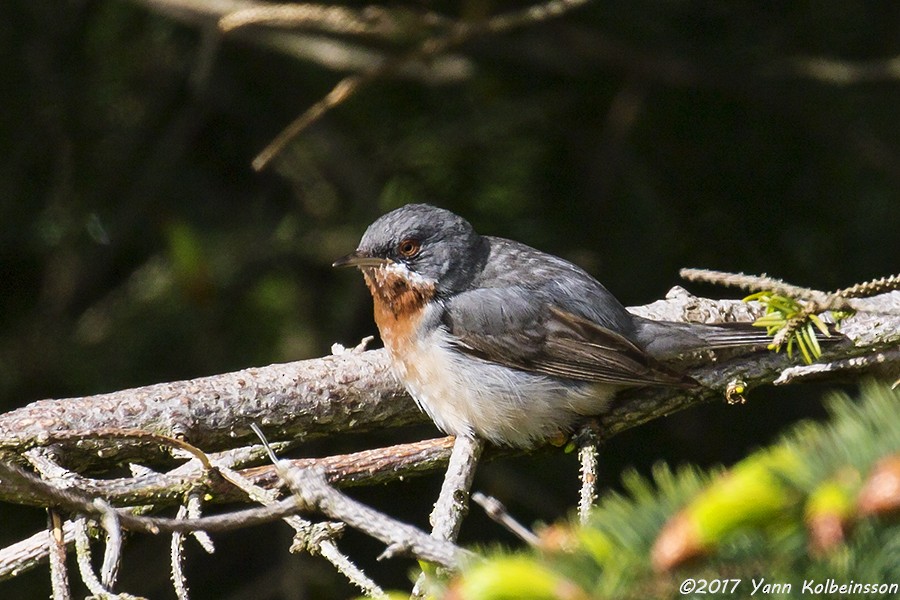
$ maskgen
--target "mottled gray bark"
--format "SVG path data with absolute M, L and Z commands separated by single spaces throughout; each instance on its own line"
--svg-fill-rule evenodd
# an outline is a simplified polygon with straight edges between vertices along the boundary
M 360 431 L 398 427 L 426 420 L 391 374 L 386 354 L 381 350 L 346 353 L 339 355 L 85 397 L 39 401 L 0 416 L 0 459 L 41 467 L 29 449 L 46 448 L 42 455 L 69 467 L 72 471 L 45 469 L 41 474 L 61 490 L 69 487 L 86 497 L 104 497 L 116 506 L 161 506 L 181 503 L 187 491 L 204 492 L 208 501 L 242 501 L 238 491 L 196 458 L 165 473 L 141 472 L 130 478 L 96 479 L 81 475 L 127 461 L 152 465 L 171 463 L 174 444 L 159 443 L 162 438 L 147 439 L 146 432 L 186 441 L 208 454 L 208 461 L 232 468 L 245 467 L 262 456 L 258 448 L 244 448 L 253 441 L 249 424 L 259 423 L 270 440 L 291 446 L 323 435 L 344 436 Z M 739 380 L 748 390 L 777 380 L 783 374 L 805 370 L 782 354 L 762 352 L 729 360 L 707 361 L 690 372 L 707 387 L 699 393 L 662 389 L 639 389 L 620 395 L 606 414 L 599 416 L 601 438 L 650 420 L 703 401 L 721 400 L 728 386 Z M 865 299 L 865 309 L 841 325 L 848 342 L 828 346 L 820 368 L 812 370 L 819 376 L 837 378 L 869 372 L 897 377 L 900 354 L 900 291 Z M 444 438 L 338 456 L 296 460 L 296 467 L 318 469 L 336 486 L 371 484 L 446 468 L 453 440 Z M 760 309 L 737 301 L 717 301 L 694 297 L 677 287 L 664 299 L 631 311 L 659 320 L 707 322 L 752 321 Z M 45 533 L 0 551 L 0 579 L 10 577 L 46 559 L 48 547 Z M 13 479 L 0 486 L 0 501 L 44 505 L 53 503 L 32 486 L 17 486 Z M 239 473 L 264 488 L 282 486 L 271 465 L 247 468 Z
M 425 419 L 390 373 L 387 357 L 381 350 L 334 356 L 249 369 L 191 380 L 165 383 L 92 396 L 38 401 L 0 416 L 0 449 L 21 452 L 33 446 L 53 444 L 67 465 L 83 469 L 136 460 L 148 465 L 160 462 L 159 444 L 129 440 L 98 440 L 89 444 L 85 442 L 98 432 L 114 430 L 140 430 L 183 439 L 209 453 L 257 440 L 248 427 L 257 422 L 270 440 L 304 441 L 323 435 L 338 435 L 421 422 Z
M 0 416 L 0 452 L 17 455 L 34 446 L 52 446 L 60 460 L 77 470 L 96 469 L 126 461 L 152 465 L 169 456 L 171 451 L 161 452 L 158 442 L 111 438 L 86 442 L 101 432 L 144 431 L 180 438 L 208 453 L 249 444 L 256 440 L 248 427 L 257 422 L 271 441 L 287 440 L 298 443 L 324 435 L 344 435 L 376 429 L 394 428 L 426 420 L 390 372 L 388 358 L 382 349 L 255 368 L 191 380 L 159 384 L 93 396 L 38 401 Z M 785 355 L 765 352 L 702 365 L 690 373 L 709 388 L 686 396 L 682 390 L 642 389 L 624 393 L 607 414 L 600 416 L 607 435 L 702 401 L 721 397 L 730 381 L 741 378 L 749 389 L 775 381 L 784 370 L 797 364 Z M 822 364 L 888 351 L 900 345 L 900 291 L 865 300 L 870 310 L 845 320 L 840 331 L 853 343 L 829 345 Z M 760 309 L 737 301 L 697 298 L 676 287 L 664 300 L 631 309 L 635 313 L 659 320 L 704 322 L 751 321 Z M 897 364 L 873 363 L 872 370 L 884 372 Z M 844 371 L 832 370 L 825 374 L 839 378 Z M 0 489 L 0 499 L 9 498 Z

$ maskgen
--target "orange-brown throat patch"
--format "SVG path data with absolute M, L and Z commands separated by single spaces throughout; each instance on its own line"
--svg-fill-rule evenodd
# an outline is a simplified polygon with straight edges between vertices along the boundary
M 379 267 L 362 269 L 365 280 L 373 297 L 374 305 L 374 317 L 384 343 L 393 351 L 400 350 L 399 345 L 411 341 L 411 337 L 420 319 L 425 304 L 434 297 L 435 289 L 433 284 L 411 280 L 392 268 Z

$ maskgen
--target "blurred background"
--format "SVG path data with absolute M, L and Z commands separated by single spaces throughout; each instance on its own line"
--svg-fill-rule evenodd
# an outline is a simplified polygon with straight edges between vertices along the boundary
M 251 27 L 223 37 L 215 33 L 213 12 L 232 2 L 118 1 L 16 0 L 0 6 L 0 154 L 0 410 L 7 411 L 39 398 L 77 396 L 323 355 L 335 341 L 350 345 L 375 332 L 368 293 L 357 273 L 331 270 L 331 261 L 354 248 L 368 222 L 407 201 L 425 201 L 460 212 L 482 232 L 513 238 L 570 259 L 593 273 L 628 306 L 662 298 L 684 266 L 768 274 L 825 290 L 898 271 L 900 236 L 900 5 L 826 0 L 812 4 L 732 1 L 592 2 L 554 20 L 469 40 L 448 52 L 378 79 L 306 129 L 260 174 L 251 169 L 252 158 L 288 123 L 331 90 L 341 78 L 408 52 L 450 18 L 471 22 L 529 5 L 523 2 L 403 2 L 387 11 L 400 29 L 364 35 Z M 757 389 L 746 406 L 708 405 L 655 422 L 614 438 L 602 451 L 603 487 L 616 489 L 624 468 L 647 472 L 654 462 L 727 464 L 775 438 L 793 420 L 821 417 L 824 388 Z M 322 559 L 288 554 L 289 529 L 277 524 L 219 537 L 214 557 L 189 544 L 187 571 L 193 598 L 346 598 L 354 592 Z M 475 487 L 498 497 L 526 524 L 566 517 L 575 504 L 578 490 L 576 457 L 557 452 L 482 465 Z M 138 538 L 127 546 L 120 589 L 157 598 L 175 597 L 168 581 L 168 541 Z M 436 476 L 351 492 L 355 497 L 424 528 L 441 480 Z M 406 587 L 413 561 L 376 562 L 380 545 L 351 533 L 341 543 L 383 586 Z M 425 427 L 319 442 L 304 454 L 323 455 L 439 435 Z M 5 546 L 45 527 L 39 510 L 0 505 L 0 544 Z M 47 598 L 49 581 L 45 567 L 0 586 L 2 597 Z M 463 543 L 516 543 L 475 509 L 463 528 Z M 728 296 L 729 290 L 687 286 L 700 295 Z

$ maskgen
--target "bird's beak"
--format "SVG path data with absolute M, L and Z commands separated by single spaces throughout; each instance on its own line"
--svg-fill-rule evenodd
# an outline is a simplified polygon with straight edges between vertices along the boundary
M 389 259 L 364 255 L 357 250 L 347 255 L 336 260 L 332 265 L 334 267 L 376 267 L 391 263 Z

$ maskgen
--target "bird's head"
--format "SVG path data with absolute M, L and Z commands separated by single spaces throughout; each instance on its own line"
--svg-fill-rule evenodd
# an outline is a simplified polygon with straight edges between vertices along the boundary
M 333 262 L 334 267 L 358 267 L 363 270 L 372 269 L 391 269 L 411 282 L 432 286 L 438 295 L 451 295 L 464 289 L 483 265 L 487 252 L 487 241 L 476 232 L 468 221 L 450 211 L 425 204 L 409 204 L 384 215 L 369 226 L 355 251 Z

